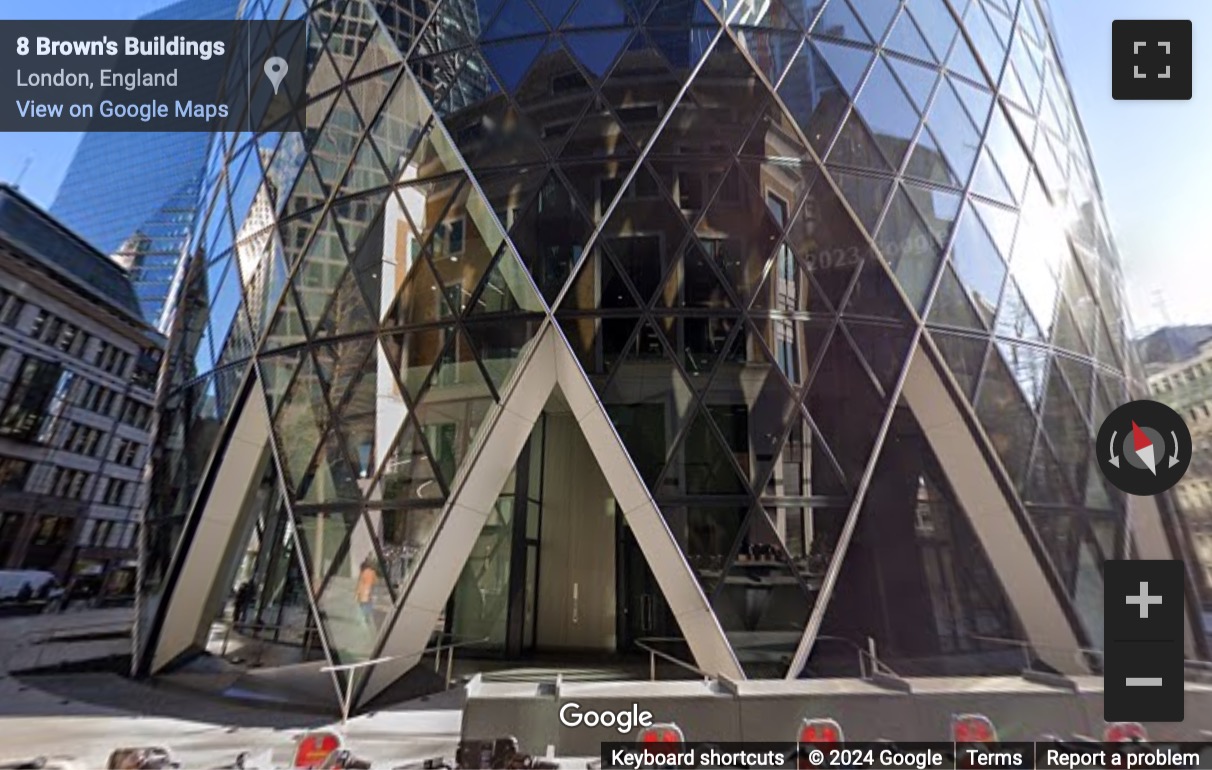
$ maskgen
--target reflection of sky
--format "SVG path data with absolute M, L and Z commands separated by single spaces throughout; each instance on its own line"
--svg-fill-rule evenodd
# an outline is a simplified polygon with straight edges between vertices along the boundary
M 1196 44 L 1196 97 L 1190 102 L 1114 102 L 1110 96 L 1110 23 L 1117 18 L 1193 18 L 1197 35 L 1212 28 L 1212 4 L 1178 0 L 1154 0 L 1146 5 L 1137 0 L 1050 0 L 1066 66 L 1091 143 L 1124 261 L 1133 315 L 1139 327 L 1154 326 L 1163 320 L 1154 295 L 1159 291 L 1173 321 L 1212 322 L 1212 306 L 1206 300 L 1204 288 L 1212 277 L 1212 262 L 1203 245 L 1212 242 L 1209 189 L 1204 180 L 1212 178 L 1212 151 L 1203 129 L 1212 123 L 1212 93 L 1202 93 L 1200 84 L 1212 83 L 1212 53 Z M 7 133 L 0 149 L 0 179 L 14 180 L 28 157 L 33 163 L 22 179 L 22 191 L 43 206 L 50 204 L 81 135 L 49 133 Z M 136 18 L 166 5 L 160 0 L 107 0 L 102 10 L 94 0 L 57 0 L 53 3 L 5 3 L 4 19 L 39 18 Z M 1140 162 L 1130 149 L 1144 146 L 1148 162 Z
M 1207 287 L 1212 280 L 1212 221 L 1207 212 L 1212 209 L 1212 144 L 1208 142 L 1207 127 L 1212 124 L 1212 49 L 1205 44 L 1212 31 L 1212 3 L 1183 0 L 1098 0 L 1050 0 L 1065 64 L 1087 133 L 1123 261 L 1131 314 L 1139 331 L 1164 323 L 1167 314 L 1174 323 L 1212 323 L 1212 303 L 1207 302 Z M 1111 97 L 1111 24 L 1114 19 L 1192 19 L 1194 28 L 1194 95 L 1190 102 L 1114 101 Z M 1165 313 L 1157 306 L 1159 297 L 1165 304 Z

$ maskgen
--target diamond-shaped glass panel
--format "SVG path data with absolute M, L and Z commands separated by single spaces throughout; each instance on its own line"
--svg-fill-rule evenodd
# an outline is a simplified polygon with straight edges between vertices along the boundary
M 835 332 L 811 381 L 805 405 L 822 438 L 844 473 L 849 484 L 856 484 L 869 459 L 886 407 L 867 369 L 846 336 Z
M 348 337 L 313 345 L 312 350 L 316 362 L 317 372 L 327 391 L 330 403 L 337 409 L 351 392 L 352 386 L 362 378 L 367 366 L 374 340 L 370 335 L 364 335 L 357 337 Z
M 740 662 L 747 674 L 754 676 L 782 676 L 800 641 L 798 631 L 806 624 L 812 607 L 811 597 L 803 580 L 807 567 L 793 563 L 781 536 L 760 506 L 750 514 L 746 528 L 733 548 L 735 555 L 729 567 L 722 576 L 712 602 L 712 607 Z
M 589 238 L 590 228 L 589 223 L 558 176 L 554 172 L 549 175 L 528 209 L 511 224 L 509 231 L 510 238 L 518 248 L 519 255 L 548 301 L 554 301 L 556 295 L 567 281 L 573 265 L 579 261 Z
M 729 438 L 738 464 L 755 484 L 764 478 L 766 469 L 773 458 L 793 415 L 799 419 L 796 394 L 781 374 L 781 368 L 772 361 L 765 342 L 754 327 L 742 326 L 734 343 L 738 355 L 724 357 L 703 396 L 703 402 L 716 418 L 717 423 Z M 727 415 L 727 425 L 721 422 L 719 415 Z
M 966 397 L 973 399 L 989 344 L 985 338 L 958 335 L 932 329 L 929 333 L 938 347 L 943 359 Z
M 538 318 L 514 318 L 507 320 L 488 320 L 467 322 L 465 332 L 476 348 L 481 364 L 499 393 L 506 385 L 537 330 Z
M 986 230 L 972 208 L 961 217 L 951 255 L 951 262 L 972 303 L 987 323 L 991 321 L 1000 298 L 1002 285 L 1006 274 L 1006 268 Z
M 848 2 L 844 0 L 828 0 L 823 11 L 816 19 L 811 31 L 813 36 L 824 36 L 849 40 L 865 44 L 871 44 L 872 40 Z
M 888 37 L 884 44 L 887 49 L 930 62 L 937 62 L 937 58 L 931 50 L 910 14 L 906 10 L 896 20 Z
M 306 356 L 299 368 L 294 381 L 287 392 L 273 421 L 274 432 L 277 439 L 282 465 L 293 485 L 300 483 L 304 477 L 308 466 L 321 440 L 321 432 L 329 420 L 327 401 L 310 356 Z
M 380 474 L 370 488 L 366 497 L 371 504 L 397 505 L 401 507 L 420 504 L 424 501 L 442 499 L 444 492 L 444 482 L 438 475 L 422 435 L 412 420 L 405 419 L 399 433 L 395 438 L 387 437 L 393 443 L 383 452 L 384 460 Z
M 670 530 L 706 593 L 710 594 L 721 579 L 728 558 L 745 521 L 748 507 L 744 505 L 686 507 L 663 505 L 661 511 Z
M 346 454 L 345 443 L 341 434 L 341 428 L 334 423 L 310 466 L 299 481 L 296 491 L 296 498 L 300 504 L 329 504 L 341 502 L 355 502 L 361 499 L 361 491 L 358 485 L 358 475 Z
M 671 461 L 659 483 L 657 496 L 712 495 L 747 495 L 748 487 L 737 466 L 737 459 L 746 453 L 747 414 L 742 406 L 702 406 L 692 420 L 681 443 L 675 450 Z
M 358 511 L 308 511 L 296 514 L 296 532 L 310 572 L 310 584 L 317 593 L 315 598 L 330 653 L 336 663 L 352 663 L 367 659 L 371 654 L 381 626 L 387 622 L 392 610 L 392 597 L 383 579 L 384 569 L 370 532 Z
M 670 449 L 686 425 L 691 411 L 695 404 L 692 390 L 659 340 L 660 335 L 653 326 L 645 325 L 619 365 L 609 384 L 600 394 L 618 434 L 645 483 L 651 487 L 668 461 Z
M 806 43 L 799 51 L 778 87 L 778 94 L 782 99 L 807 140 L 820 152 L 827 148 L 846 110 L 848 101 L 846 93 L 836 80 L 823 59 L 812 45 Z
M 694 241 L 684 247 L 681 257 L 669 272 L 655 300 L 656 308 L 728 308 L 733 306 L 729 295 L 701 247 Z
M 883 211 L 893 184 L 890 180 L 874 177 L 864 176 L 830 168 L 830 175 L 837 184 L 846 200 L 868 232 L 874 232 L 877 222 Z
M 993 447 L 997 453 L 1014 483 L 1019 484 L 1024 477 L 1036 428 L 1036 420 L 1023 396 L 1023 391 L 995 346 L 990 348 L 976 406 L 978 416 Z
M 941 257 L 941 251 L 917 210 L 910 201 L 909 195 L 904 187 L 899 187 L 877 236 L 877 244 L 901 286 L 917 310 L 921 309 L 933 283 Z
M 926 123 L 938 144 L 939 149 L 962 184 L 970 175 L 980 143 L 979 137 L 959 97 L 951 80 L 945 79 L 945 83 L 937 91 Z M 920 144 L 916 152 L 920 153 L 929 150 Z
M 796 29 L 774 30 L 760 28 L 738 27 L 733 29 L 740 46 L 757 64 L 771 86 L 777 87 L 802 42 L 802 36 Z

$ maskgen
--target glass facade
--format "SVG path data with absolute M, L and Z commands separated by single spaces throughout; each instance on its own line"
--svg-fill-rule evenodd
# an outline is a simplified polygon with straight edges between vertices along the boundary
M 195 217 L 202 181 L 201 174 L 211 136 L 204 133 L 94 133 L 84 133 L 50 209 L 50 213 L 102 252 L 110 255 L 130 272 L 144 320 L 158 327 L 186 250 L 189 231 Z M 234 20 L 239 0 L 182 0 L 141 18 L 148 20 Z
M 263 134 L 225 133 L 212 145 L 206 171 L 206 218 L 193 233 L 193 258 L 170 353 L 164 448 L 153 481 L 145 591 L 153 607 L 221 428 L 246 386 L 268 405 L 284 506 L 327 653 L 337 663 L 374 657 L 409 586 L 411 555 L 425 552 L 490 413 L 516 378 L 538 333 L 552 325 L 575 356 L 747 676 L 855 674 L 855 648 L 872 640 L 901 673 L 991 672 L 1021 668 L 1021 622 L 901 389 L 911 351 L 927 350 L 995 473 L 1084 644 L 1101 644 L 1101 560 L 1123 554 L 1124 497 L 1103 483 L 1089 446 L 1106 412 L 1139 388 L 1126 338 L 1120 271 L 1086 145 L 1043 8 L 1034 0 L 445 0 L 413 2 L 251 2 L 271 18 L 308 18 L 310 78 L 306 123 Z M 470 596 L 487 603 L 528 566 L 527 536 L 512 561 L 496 551 L 529 503 L 509 487 L 483 530 L 448 606 L 447 624 L 504 640 L 513 621 L 466 606 Z M 348 599 L 367 564 L 383 579 L 373 612 L 358 613 Z M 819 644 L 792 668 L 812 617 Z

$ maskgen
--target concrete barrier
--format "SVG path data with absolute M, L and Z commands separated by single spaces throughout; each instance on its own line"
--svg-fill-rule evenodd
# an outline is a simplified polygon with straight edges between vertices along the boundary
M 569 726 L 560 722 L 560 708 L 569 707 L 565 715 L 649 712 L 652 722 L 673 722 L 683 729 L 687 741 L 727 741 L 776 742 L 794 740 L 804 718 L 833 718 L 841 724 L 847 741 L 950 741 L 952 715 L 977 712 L 992 719 L 1001 741 L 1035 741 L 1047 736 L 1103 735 L 1101 678 L 1080 677 L 1063 687 L 1014 677 L 928 678 L 907 679 L 911 693 L 896 691 L 857 679 L 715 681 L 530 683 L 492 682 L 477 677 L 469 684 L 461 731 L 464 739 L 485 739 L 508 735 L 517 737 L 522 752 L 541 755 L 551 747 L 558 755 L 594 755 L 603 742 L 634 740 L 636 729 L 620 733 L 615 725 Z M 1212 684 L 1187 683 L 1185 722 L 1146 725 L 1152 741 L 1204 740 L 1203 731 L 1212 730 Z

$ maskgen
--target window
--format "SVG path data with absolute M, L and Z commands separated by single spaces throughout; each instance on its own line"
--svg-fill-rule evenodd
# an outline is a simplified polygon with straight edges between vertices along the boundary
M 103 546 L 108 539 L 115 524 L 115 522 L 107 520 L 102 520 L 97 522 L 97 526 L 93 532 L 91 540 L 89 544 L 93 546 Z
M 25 305 L 25 302 L 15 297 L 10 297 L 0 310 L 0 324 L 10 327 L 15 327 L 18 320 Z
M 124 376 L 128 364 L 131 359 L 131 355 L 123 351 L 115 350 L 114 354 L 109 366 L 106 371 L 117 376 Z
M 0 413 L 0 434 L 28 441 L 32 440 L 46 415 L 48 405 L 55 392 L 57 382 L 62 371 L 60 364 L 27 356 L 20 366 L 3 409 Z
M 563 74 L 552 78 L 551 85 L 552 94 L 557 95 L 586 89 L 588 84 L 583 76 L 578 72 L 567 74 Z
M 97 398 L 96 412 L 107 417 L 112 413 L 112 409 L 115 401 L 116 393 L 108 388 L 99 388 L 99 394 Z
M 80 330 L 75 326 L 71 324 L 64 324 L 62 330 L 59 334 L 54 346 L 61 351 L 66 352 L 70 350 L 80 336 Z
M 50 316 L 45 310 L 39 308 L 30 329 L 29 336 L 34 339 L 40 339 Z
M 135 547 L 138 530 L 138 524 L 129 523 L 123 526 L 124 535 L 118 547 L 129 549 Z
M 464 251 L 465 227 L 464 221 L 461 217 L 450 222 L 448 241 L 449 254 L 460 254 Z
M 139 453 L 140 445 L 136 442 L 124 439 L 119 439 L 113 460 L 115 463 L 129 467 L 134 465 L 137 457 Z
M 82 498 L 84 489 L 89 477 L 87 472 L 57 466 L 52 476 L 51 493 L 58 497 L 77 500 Z
M 82 358 L 91 337 L 87 332 L 78 331 L 75 336 L 67 351 L 70 355 Z
M 73 521 L 71 517 L 47 515 L 40 518 L 37 527 L 31 540 L 31 544 L 37 546 L 47 546 L 66 545 L 72 528 Z
M 54 316 L 50 316 L 41 333 L 37 338 L 46 345 L 55 345 L 62 332 L 65 323 L 59 318 Z
M 465 232 L 465 223 L 463 217 L 456 217 L 441 223 L 435 229 L 432 242 L 435 257 L 439 258 L 461 254 L 464 250 Z
M 689 210 L 696 210 L 701 208 L 703 204 L 703 197 L 701 179 L 700 175 L 694 172 L 678 172 L 678 197 L 680 209 Z
M 96 429 L 89 429 L 88 434 L 80 452 L 94 458 L 98 454 L 102 432 Z
M 88 474 L 78 471 L 73 471 L 67 488 L 65 496 L 71 499 L 81 499 L 84 486 L 88 479 Z
M 6 563 L 9 555 L 20 534 L 25 519 L 24 514 L 13 512 L 0 513 L 0 564 Z
M 149 348 L 141 351 L 131 374 L 131 381 L 135 386 L 149 390 L 154 390 L 158 373 L 162 358 L 162 352 L 155 348 Z
M 30 462 L 16 458 L 8 457 L 0 457 L 0 490 L 22 491 L 32 466 Z
M 102 497 L 102 503 L 109 505 L 123 505 L 129 481 L 111 478 L 107 480 L 107 486 L 104 494 Z
M 78 546 L 86 546 L 90 545 L 93 534 L 96 527 L 97 521 L 93 519 L 88 519 L 83 522 L 80 531 L 76 539 Z

